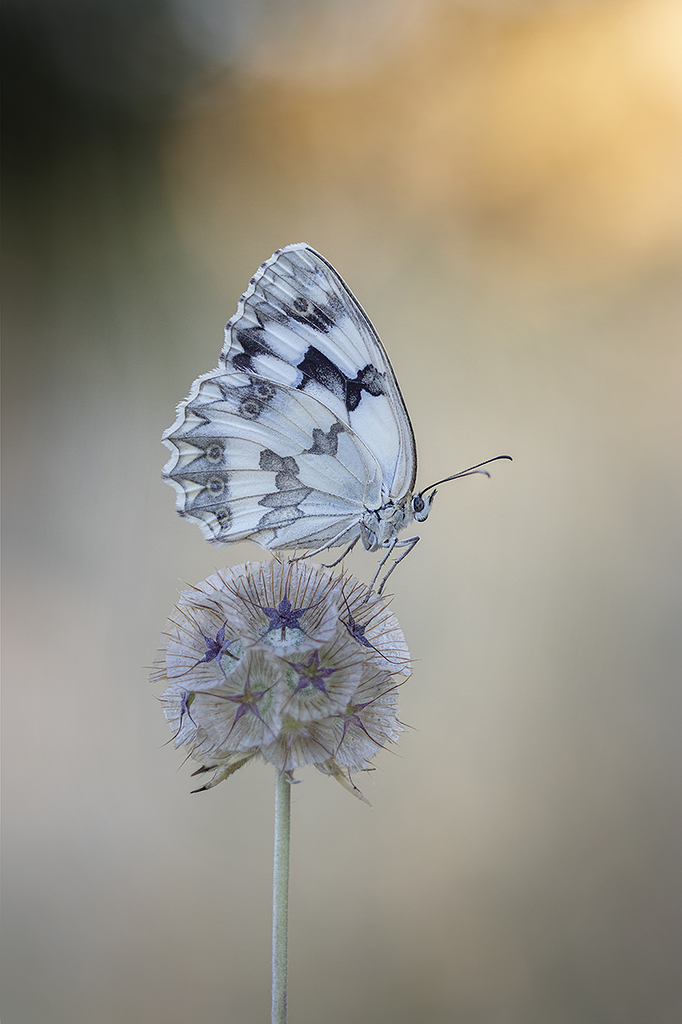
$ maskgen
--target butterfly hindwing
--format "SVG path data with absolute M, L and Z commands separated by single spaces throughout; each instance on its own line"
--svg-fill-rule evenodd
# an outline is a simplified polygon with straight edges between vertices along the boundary
M 194 382 L 189 398 L 180 406 L 178 420 L 163 438 L 173 454 L 163 473 L 178 493 L 177 507 L 182 515 L 197 522 L 208 539 L 220 543 L 249 538 L 268 548 L 318 547 L 339 536 L 346 544 L 358 534 L 358 523 L 364 508 L 378 503 L 381 492 L 381 472 L 376 460 L 352 429 L 313 396 L 299 390 L 239 372 L 224 373 L 219 370 L 205 375 Z

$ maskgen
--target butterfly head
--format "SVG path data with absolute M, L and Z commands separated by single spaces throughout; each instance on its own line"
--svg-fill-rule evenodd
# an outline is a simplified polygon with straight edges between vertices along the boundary
M 433 500 L 437 492 L 435 488 L 428 497 L 424 497 L 424 491 L 413 495 L 410 502 L 410 508 L 414 519 L 418 522 L 424 522 L 428 517 Z

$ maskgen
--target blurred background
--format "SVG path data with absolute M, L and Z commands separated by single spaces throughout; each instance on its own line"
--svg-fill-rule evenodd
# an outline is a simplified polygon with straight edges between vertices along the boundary
M 174 494 L 159 478 L 167 454 L 159 439 L 196 375 L 215 367 L 225 324 L 255 268 L 279 246 L 306 240 L 333 262 L 369 312 L 393 360 L 418 436 L 421 485 L 504 451 L 515 461 L 441 488 L 418 548 L 391 579 L 395 610 L 417 663 L 401 697 L 401 718 L 412 727 L 361 784 L 373 812 L 314 770 L 301 771 L 293 806 L 290 1014 L 296 1023 L 675 1024 L 682 1018 L 682 829 L 681 676 L 682 6 L 668 0 L 4 0 L 5 204 L 5 805 L 5 1024 L 255 1023 L 268 1020 L 273 777 L 270 766 L 251 767 L 209 793 L 196 795 L 146 675 L 180 586 L 261 554 L 249 543 L 217 550 L 174 514 Z M 376 561 L 361 551 L 348 566 L 368 580 Z

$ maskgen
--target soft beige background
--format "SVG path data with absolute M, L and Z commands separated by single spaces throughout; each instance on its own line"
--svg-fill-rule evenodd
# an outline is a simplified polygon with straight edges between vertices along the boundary
M 682 263 L 682 7 L 673 0 L 401 2 L 142 2 L 118 5 L 8 0 L 9 104 L 6 187 L 5 384 L 5 1024 L 253 1024 L 268 1020 L 272 770 L 255 766 L 209 793 L 190 797 L 189 770 L 173 747 L 146 672 L 179 585 L 260 554 L 252 545 L 215 550 L 173 513 L 173 493 L 159 481 L 165 453 L 158 440 L 194 377 L 216 365 L 224 323 L 255 268 L 278 246 L 305 239 L 335 263 L 372 317 L 393 359 L 417 433 L 422 484 L 504 451 L 515 457 L 492 474 L 443 486 L 417 549 L 393 578 L 394 605 L 417 663 L 402 693 L 401 717 L 413 727 L 362 784 L 373 812 L 310 769 L 294 792 L 290 996 L 291 1022 L 313 1024 L 677 1024 L 682 1015 L 680 664 Z M 373 556 L 360 552 L 349 564 L 367 579 Z

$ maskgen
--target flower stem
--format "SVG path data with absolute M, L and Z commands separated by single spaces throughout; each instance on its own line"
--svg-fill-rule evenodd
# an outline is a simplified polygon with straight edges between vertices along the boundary
M 272 1024 L 286 1024 L 287 1020 L 288 916 L 289 863 L 290 855 L 290 815 L 291 785 L 285 772 L 278 770 L 276 776 L 275 803 L 273 893 L 272 974 Z

